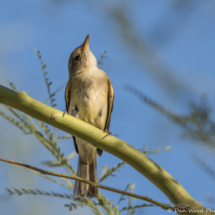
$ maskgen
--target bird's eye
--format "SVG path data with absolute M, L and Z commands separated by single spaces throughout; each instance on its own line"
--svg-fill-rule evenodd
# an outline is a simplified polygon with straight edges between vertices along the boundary
M 80 57 L 79 55 L 78 55 L 74 57 L 74 61 L 77 62 L 79 61 Z

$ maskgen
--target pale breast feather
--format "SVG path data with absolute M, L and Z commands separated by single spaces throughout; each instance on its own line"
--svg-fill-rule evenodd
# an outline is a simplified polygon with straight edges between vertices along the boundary
M 101 69 L 96 71 L 88 72 L 87 76 L 81 73 L 72 78 L 71 88 L 72 86 L 70 102 L 71 100 L 69 113 L 74 116 L 89 123 L 94 125 L 99 128 L 104 129 L 106 121 L 108 108 L 108 85 L 106 81 L 106 75 Z

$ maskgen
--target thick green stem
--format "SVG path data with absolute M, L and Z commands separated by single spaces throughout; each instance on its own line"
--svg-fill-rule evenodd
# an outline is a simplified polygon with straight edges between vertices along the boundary
M 0 103 L 7 105 L 23 112 L 31 116 L 55 127 L 80 138 L 99 148 L 108 152 L 121 159 L 130 165 L 143 175 L 161 190 L 169 199 L 174 205 L 181 205 L 186 204 L 195 209 L 199 210 L 203 208 L 199 203 L 195 201 L 185 189 L 168 173 L 158 165 L 141 152 L 130 145 L 124 141 L 117 138 L 113 136 L 107 135 L 106 137 L 106 133 L 95 127 L 60 111 L 46 105 L 31 98 L 24 92 L 16 92 L 5 87 L 0 85 Z M 184 211 L 182 214 L 186 214 Z M 205 214 L 201 212 L 200 214 Z

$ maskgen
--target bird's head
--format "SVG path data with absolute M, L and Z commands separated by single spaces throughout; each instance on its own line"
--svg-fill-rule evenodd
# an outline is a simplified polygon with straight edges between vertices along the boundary
M 83 44 L 74 50 L 70 56 L 68 66 L 69 72 L 71 76 L 74 72 L 75 72 L 82 69 L 86 68 L 95 67 L 97 66 L 97 61 L 95 57 L 91 51 L 89 47 L 89 36 L 88 34 Z

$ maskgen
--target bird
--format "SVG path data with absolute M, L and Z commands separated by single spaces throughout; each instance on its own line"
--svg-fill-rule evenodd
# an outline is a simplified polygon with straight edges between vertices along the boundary
M 114 94 L 113 86 L 109 77 L 105 72 L 97 67 L 97 62 L 96 58 L 89 48 L 89 36 L 88 34 L 83 44 L 75 49 L 69 57 L 68 67 L 69 73 L 69 79 L 66 87 L 65 94 L 66 109 L 67 113 L 96 127 L 108 133 L 109 131 L 111 116 L 113 108 Z M 100 149 L 77 137 L 73 136 L 74 147 L 79 156 L 77 175 L 82 178 L 97 183 L 97 154 L 101 157 L 103 150 Z M 92 198 L 98 196 L 98 187 L 81 182 L 76 180 L 73 191 L 73 195 L 76 197 L 80 196 L 82 198 Z

